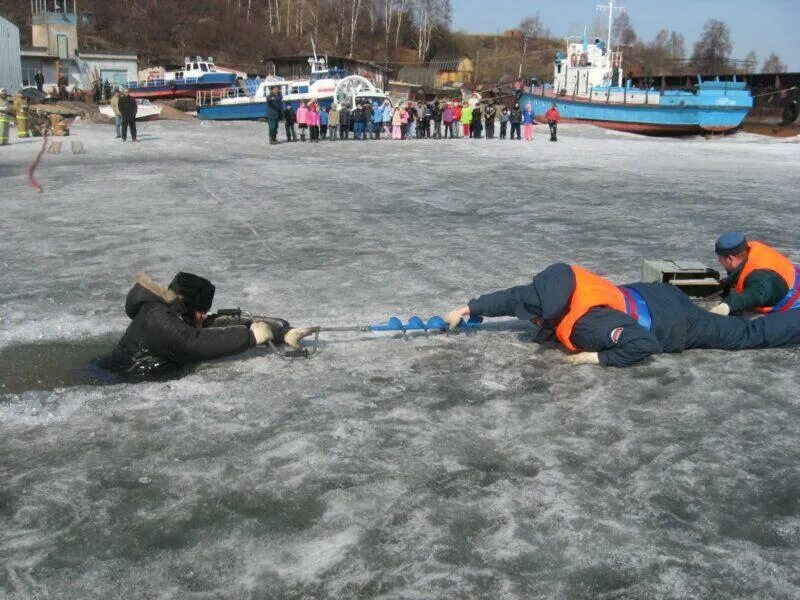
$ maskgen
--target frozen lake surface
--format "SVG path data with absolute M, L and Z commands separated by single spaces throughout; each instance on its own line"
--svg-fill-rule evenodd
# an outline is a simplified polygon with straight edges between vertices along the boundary
M 533 143 L 466 140 L 265 145 L 264 124 L 159 122 L 140 126 L 142 144 L 118 143 L 110 126 L 76 125 L 59 155 L 45 154 L 37 174 L 45 193 L 36 195 L 25 179 L 41 140 L 0 148 L 2 203 L 0 314 L 0 536 L 0 596 L 11 598 L 509 598 L 798 598 L 800 592 L 800 348 L 747 352 L 693 351 L 623 370 L 567 366 L 559 349 L 533 345 L 524 324 L 508 320 L 472 336 L 398 339 L 380 334 L 325 334 L 317 357 L 287 362 L 261 349 L 197 367 L 176 381 L 104 386 L 75 385 L 70 373 L 112 346 L 128 323 L 122 308 L 135 271 L 145 270 L 166 283 L 180 269 L 204 275 L 217 285 L 215 308 L 239 306 L 301 324 L 350 325 L 443 313 L 477 294 L 529 281 L 533 273 L 558 260 L 578 263 L 622 283 L 639 279 L 642 258 L 696 258 L 712 266 L 714 240 L 721 231 L 740 228 L 800 259 L 799 144 L 742 134 L 722 139 L 648 139 L 581 126 L 561 127 L 559 144 L 549 144 L 541 126 Z M 81 140 L 88 154 L 69 153 L 71 140 Z

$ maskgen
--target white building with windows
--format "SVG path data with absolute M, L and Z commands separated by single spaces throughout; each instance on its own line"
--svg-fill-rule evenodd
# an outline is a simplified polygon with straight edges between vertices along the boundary
M 16 93 L 20 88 L 22 80 L 20 53 L 20 36 L 18 27 L 4 18 L 0 17 L 0 88 L 6 88 L 11 95 Z
M 121 85 L 137 79 L 138 69 L 138 57 L 136 52 L 82 50 L 78 48 L 78 27 L 77 0 L 31 0 L 32 12 L 32 46 L 21 49 L 22 82 L 26 85 L 35 86 L 35 74 L 40 71 L 44 78 L 44 91 L 53 93 L 57 88 L 60 78 L 70 90 L 91 90 L 94 80 L 107 81 L 114 85 Z

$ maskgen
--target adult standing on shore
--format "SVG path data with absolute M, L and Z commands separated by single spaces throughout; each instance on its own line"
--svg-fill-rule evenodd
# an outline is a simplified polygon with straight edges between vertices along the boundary
M 267 97 L 266 106 L 266 117 L 268 121 L 269 129 L 269 143 L 273 145 L 278 143 L 277 137 L 279 122 L 283 116 L 283 99 L 279 86 L 272 86 L 270 93 Z
M 26 138 L 29 136 L 28 121 L 29 102 L 20 89 L 13 101 L 13 110 L 16 115 L 17 127 L 17 138 Z
M 556 103 L 553 103 L 550 109 L 547 110 L 545 114 L 545 119 L 547 120 L 551 135 L 550 141 L 555 142 L 557 141 L 557 126 L 560 116 Z
M 8 100 L 7 90 L 3 87 L 0 91 L 0 145 L 9 145 L 9 124 L 13 113 L 13 109 L 11 104 Z
M 37 71 L 35 75 L 34 74 L 34 79 L 36 86 L 36 87 L 39 92 L 43 92 L 44 77 L 41 71 Z
M 114 116 L 115 120 L 116 138 L 121 138 L 122 115 L 119 108 L 120 96 L 119 90 L 116 90 L 113 94 L 110 103 Z
M 120 98 L 118 106 L 122 117 L 122 140 L 124 143 L 127 139 L 127 132 L 130 127 L 131 137 L 133 142 L 137 142 L 137 131 L 135 121 L 138 109 L 138 106 L 135 99 L 130 96 L 130 90 L 125 88 L 124 96 Z

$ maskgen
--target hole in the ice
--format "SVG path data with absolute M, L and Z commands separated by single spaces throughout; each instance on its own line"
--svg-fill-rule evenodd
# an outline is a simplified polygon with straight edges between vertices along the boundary
M 117 341 L 117 336 L 107 336 L 82 338 L 77 340 L 61 340 L 21 344 L 0 349 L 0 398 L 5 394 L 16 394 L 34 390 L 49 391 L 56 388 L 89 385 L 103 385 L 124 383 L 125 379 L 102 369 L 92 363 L 93 359 L 109 354 Z M 169 378 L 175 378 L 185 374 L 185 370 L 169 374 Z

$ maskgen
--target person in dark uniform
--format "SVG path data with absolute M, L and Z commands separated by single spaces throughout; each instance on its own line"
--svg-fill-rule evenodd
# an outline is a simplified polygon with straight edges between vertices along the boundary
M 182 365 L 234 355 L 271 340 L 275 343 L 284 343 L 293 347 L 299 347 L 299 340 L 310 334 L 310 330 L 293 328 L 281 318 L 255 322 L 207 314 L 213 302 L 215 287 L 210 281 L 194 274 L 179 272 L 167 287 L 158 283 L 146 274 L 140 273 L 135 276 L 135 284 L 126 297 L 125 312 L 132 321 L 111 355 L 94 361 L 99 367 L 119 374 L 138 377 L 162 374 Z
M 713 313 L 724 315 L 750 310 L 765 314 L 795 310 L 800 310 L 800 266 L 793 264 L 787 257 L 764 243 L 757 241 L 748 241 L 741 232 L 728 232 L 721 235 L 714 246 L 719 261 L 728 274 L 724 282 L 723 302 L 711 309 Z
M 635 283 L 618 287 L 603 278 L 577 266 L 557 262 L 535 275 L 531 283 L 483 295 L 448 313 L 444 318 L 452 329 L 466 316 L 486 317 L 513 316 L 532 323 L 535 329 L 534 341 L 542 343 L 555 339 L 573 353 L 567 360 L 574 364 L 599 364 L 605 366 L 623 367 L 638 363 L 657 353 L 673 353 L 696 348 L 735 350 L 776 347 L 800 343 L 800 311 L 790 311 L 751 320 L 712 314 L 698 307 L 678 288 L 666 283 Z
M 269 128 L 269 143 L 273 145 L 278 143 L 277 139 L 279 122 L 283 117 L 283 99 L 279 86 L 273 86 L 271 89 L 266 101 L 266 116 Z

